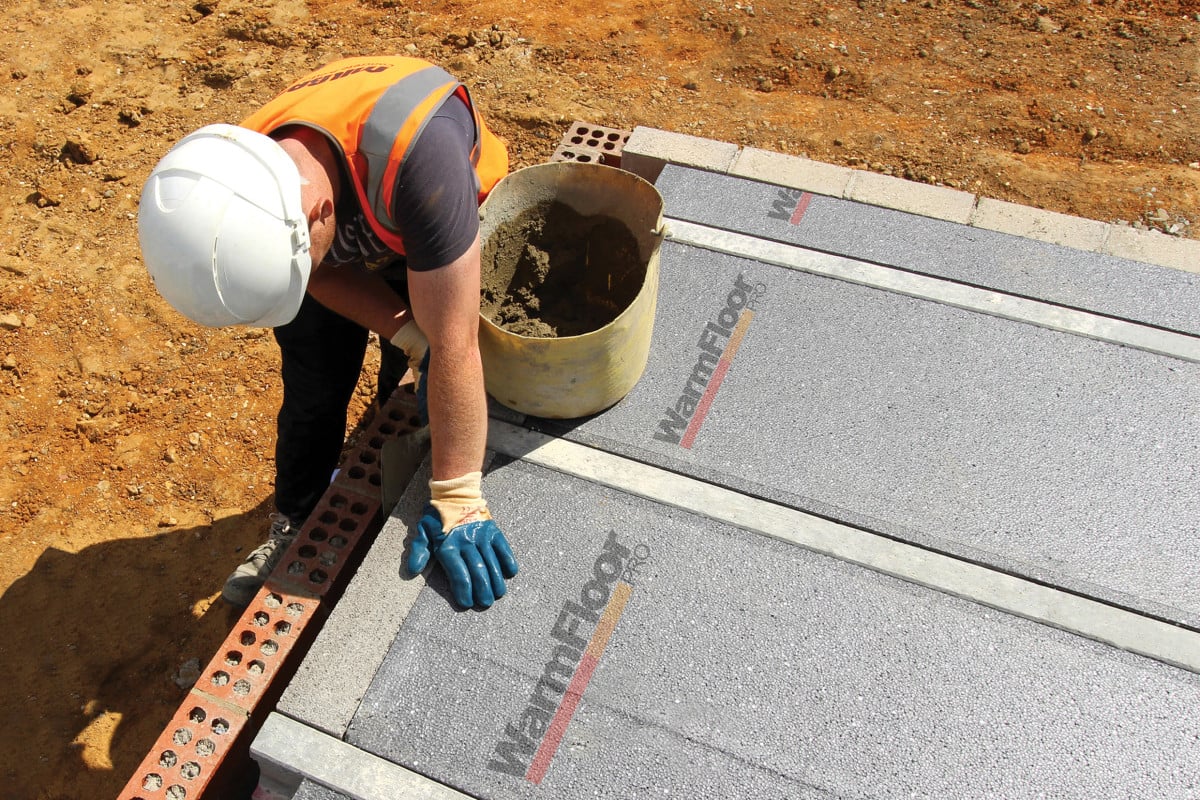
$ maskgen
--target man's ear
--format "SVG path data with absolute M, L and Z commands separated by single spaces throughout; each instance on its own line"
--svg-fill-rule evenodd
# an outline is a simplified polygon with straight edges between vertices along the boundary
M 316 223 L 325 223 L 332 219 L 334 212 L 334 206 L 332 200 L 328 198 L 318 198 L 310 207 L 308 211 L 307 218 L 310 228 Z

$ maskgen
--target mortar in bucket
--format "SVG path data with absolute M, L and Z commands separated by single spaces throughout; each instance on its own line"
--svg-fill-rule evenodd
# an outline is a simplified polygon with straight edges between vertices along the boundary
M 656 307 L 663 201 L 655 187 L 632 173 L 603 165 L 577 162 L 555 162 L 515 170 L 497 184 L 481 207 L 482 281 L 480 344 L 487 392 L 503 405 L 533 416 L 564 419 L 587 416 L 606 409 L 624 397 L 638 381 L 647 363 Z

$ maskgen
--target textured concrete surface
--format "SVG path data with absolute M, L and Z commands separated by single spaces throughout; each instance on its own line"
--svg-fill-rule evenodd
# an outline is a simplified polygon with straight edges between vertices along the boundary
M 485 487 L 511 525 L 524 566 L 509 595 L 488 613 L 456 612 L 433 590 L 421 593 L 352 724 L 348 741 L 368 751 L 482 797 L 1000 797 L 1189 797 L 1197 788 L 1194 765 L 1200 756 L 1199 684 L 1187 673 L 748 533 L 518 462 L 492 470 Z M 585 620 L 566 630 L 561 617 L 597 573 L 596 562 L 613 533 L 618 543 L 647 557 L 630 577 L 631 593 L 540 786 L 523 777 L 531 756 L 514 750 L 502 761 L 496 745 L 519 739 L 506 726 L 534 732 L 531 698 L 559 644 L 594 633 Z
M 1029 239 L 839 199 L 819 196 L 802 197 L 800 192 L 730 176 L 666 166 L 657 184 L 665 202 L 668 216 L 918 272 L 1072 307 L 1200 335 L 1200 275 L 1101 254 L 1076 250 Z M 795 215 L 799 203 L 805 203 L 798 221 Z
M 593 420 L 546 428 L 584 442 L 856 525 L 1180 620 L 1200 620 L 1200 543 L 1195 534 L 1200 511 L 1200 366 L 797 272 L 666 243 L 663 248 L 660 298 L 649 364 L 639 384 L 619 405 Z M 708 321 L 717 319 L 738 277 L 762 287 L 754 317 L 690 449 L 659 438 L 698 361 L 698 342 Z

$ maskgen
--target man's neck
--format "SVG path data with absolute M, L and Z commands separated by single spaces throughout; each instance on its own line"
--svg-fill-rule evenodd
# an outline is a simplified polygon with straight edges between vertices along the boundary
M 302 180 L 312 184 L 320 194 L 331 198 L 336 206 L 341 192 L 340 170 L 338 166 L 336 153 L 324 135 L 310 128 L 302 126 L 295 126 L 287 130 L 277 141 L 296 164 Z

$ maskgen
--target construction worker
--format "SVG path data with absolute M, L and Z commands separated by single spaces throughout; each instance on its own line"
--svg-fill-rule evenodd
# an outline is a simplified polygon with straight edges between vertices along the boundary
M 377 402 L 385 400 L 411 365 L 431 436 L 430 502 L 416 528 L 407 567 L 415 575 L 433 558 L 443 567 L 459 605 L 488 608 L 518 570 L 513 553 L 480 492 L 488 413 L 478 343 L 480 256 L 478 204 L 508 169 L 507 151 L 481 120 L 466 88 L 444 70 L 418 58 L 362 57 L 334 62 L 295 82 L 239 125 L 209 125 L 184 138 L 156 164 L 143 189 L 137 219 L 143 257 L 160 295 L 189 319 L 208 326 L 243 325 L 272 327 L 281 353 L 283 396 L 277 427 L 275 512 L 268 537 L 227 580 L 222 595 L 236 606 L 248 605 L 323 494 L 341 455 L 349 401 L 358 382 L 370 330 L 379 335 L 382 353 Z

